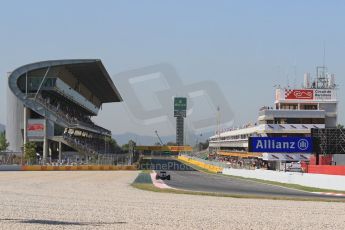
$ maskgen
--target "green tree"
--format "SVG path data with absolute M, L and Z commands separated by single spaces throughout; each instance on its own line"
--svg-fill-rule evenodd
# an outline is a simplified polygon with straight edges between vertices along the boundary
M 30 162 L 36 159 L 36 147 L 37 147 L 35 143 L 33 142 L 27 142 L 24 147 L 24 153 L 25 159 L 29 161 Z
M 339 125 L 338 123 L 337 128 L 342 129 L 344 129 L 344 125 L 340 124 Z
M 0 133 L 0 151 L 4 151 L 7 150 L 7 149 L 9 145 L 9 144 L 6 139 L 5 133 Z
M 128 152 L 129 150 L 129 146 L 132 141 L 132 144 L 135 148 L 136 144 L 137 143 L 132 140 L 128 140 L 130 141 L 126 144 L 122 145 L 122 147 L 121 147 L 123 151 Z
M 199 144 L 199 148 L 200 150 L 204 150 L 208 148 L 209 144 L 209 141 L 207 140 L 204 142 L 200 142 Z
M 127 152 L 129 148 L 129 144 L 127 143 L 128 144 L 123 144 L 121 148 L 122 148 L 123 151 Z
M 121 147 L 117 144 L 116 140 L 110 137 L 106 137 L 105 142 L 106 140 L 107 146 L 109 146 L 111 150 L 111 152 L 113 152 L 117 153 L 121 152 Z

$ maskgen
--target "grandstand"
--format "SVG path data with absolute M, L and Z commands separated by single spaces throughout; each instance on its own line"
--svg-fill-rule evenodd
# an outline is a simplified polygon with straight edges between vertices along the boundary
M 26 142 L 32 141 L 36 143 L 38 153 L 43 163 L 55 161 L 60 163 L 72 155 L 76 159 L 87 161 L 101 154 L 106 155 L 120 152 L 106 140 L 111 139 L 111 131 L 99 126 L 93 122 L 92 118 L 97 116 L 104 103 L 121 102 L 122 98 L 101 61 L 96 59 L 80 59 L 78 60 L 58 60 L 38 62 L 20 67 L 10 73 L 8 80 L 9 86 L 8 98 L 7 138 L 10 143 L 10 151 L 21 153 Z

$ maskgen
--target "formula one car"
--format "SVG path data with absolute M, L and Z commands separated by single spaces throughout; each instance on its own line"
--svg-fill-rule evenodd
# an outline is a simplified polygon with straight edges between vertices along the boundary
M 166 173 L 168 172 L 164 171 L 161 171 L 157 173 L 156 176 L 157 181 L 158 179 L 165 180 L 170 180 L 171 178 L 171 176 Z

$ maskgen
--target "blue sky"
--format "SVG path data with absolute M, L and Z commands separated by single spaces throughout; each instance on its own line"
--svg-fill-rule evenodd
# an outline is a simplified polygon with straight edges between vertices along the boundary
M 0 1 L 0 27 L 1 31 L 0 46 L 0 108 L 6 108 L 6 73 L 22 65 L 32 62 L 49 59 L 72 58 L 100 58 L 111 75 L 128 70 L 164 62 L 174 66 L 184 83 L 189 84 L 211 79 L 220 86 L 235 114 L 235 123 L 240 124 L 256 120 L 258 108 L 264 105 L 272 105 L 274 98 L 274 84 L 286 85 L 287 83 L 300 85 L 304 72 L 315 73 L 315 66 L 322 64 L 323 43 L 326 43 L 326 63 L 330 72 L 335 73 L 340 88 L 338 92 L 339 104 L 339 123 L 345 123 L 344 115 L 345 111 L 344 101 L 345 95 L 345 1 L 339 1 L 176 1 L 62 1 L 37 1 Z M 97 120 L 100 124 L 110 128 L 115 134 L 128 131 L 152 135 L 152 129 L 135 124 L 128 117 L 122 105 L 106 105 Z M 0 113 L 0 123 L 6 123 L 6 113 Z M 167 127 L 162 134 L 172 134 L 173 130 Z

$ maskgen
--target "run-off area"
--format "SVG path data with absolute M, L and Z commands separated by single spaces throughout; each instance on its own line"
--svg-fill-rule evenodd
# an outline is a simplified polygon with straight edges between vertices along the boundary
M 345 218 L 344 203 L 312 202 L 273 200 L 245 199 L 164 193 L 145 191 L 134 188 L 130 185 L 138 175 L 140 171 L 55 171 L 51 172 L 0 172 L 0 223 L 1 229 L 316 229 L 343 229 Z

